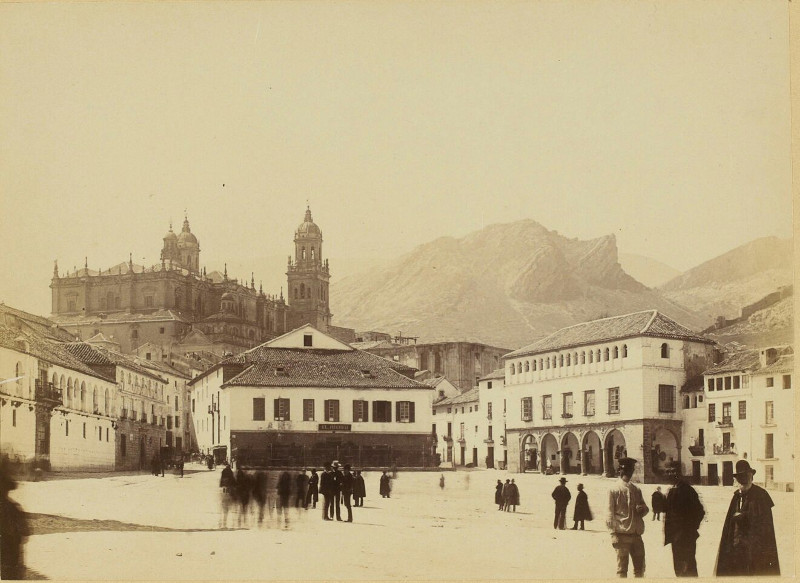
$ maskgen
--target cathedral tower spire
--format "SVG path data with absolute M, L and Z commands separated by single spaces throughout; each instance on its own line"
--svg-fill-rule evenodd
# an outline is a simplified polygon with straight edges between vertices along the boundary
M 327 262 L 322 260 L 322 231 L 313 220 L 309 205 L 307 207 L 303 221 L 296 230 L 294 239 L 295 247 L 294 261 L 290 260 L 287 271 L 288 285 L 288 302 L 291 310 L 292 328 L 308 323 L 323 331 L 327 331 L 331 318 L 328 301 L 329 273 Z

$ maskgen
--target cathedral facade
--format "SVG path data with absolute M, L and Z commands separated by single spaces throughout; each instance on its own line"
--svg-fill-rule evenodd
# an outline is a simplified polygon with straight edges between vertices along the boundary
M 329 265 L 322 257 L 322 234 L 307 208 L 303 222 L 295 231 L 295 258 L 289 257 L 287 272 L 289 296 L 265 294 L 252 277 L 249 282 L 228 278 L 227 270 L 208 272 L 200 266 L 200 245 L 186 217 L 180 233 L 175 233 L 171 226 L 163 239 L 160 262 L 149 267 L 135 264 L 130 259 L 107 270 L 95 271 L 85 267 L 61 276 L 56 265 L 51 283 L 52 295 L 52 319 L 81 339 L 88 339 L 99 334 L 114 340 L 124 352 L 133 352 L 147 342 L 163 348 L 166 354 L 209 353 L 220 355 L 241 352 L 307 323 L 335 335 L 347 334 L 347 329 L 332 327 L 328 301 Z

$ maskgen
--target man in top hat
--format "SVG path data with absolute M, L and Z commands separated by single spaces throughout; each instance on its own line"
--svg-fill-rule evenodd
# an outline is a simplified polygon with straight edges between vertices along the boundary
M 780 570 L 772 514 L 773 503 L 768 493 L 762 488 L 753 483 L 754 470 L 745 459 L 736 462 L 735 477 L 740 486 L 734 493 L 724 524 L 714 575 L 721 576 L 751 575 L 770 576 L 780 575 Z
M 667 493 L 663 509 L 665 514 L 664 521 L 664 545 L 672 544 L 673 565 L 676 576 L 681 577 L 698 577 L 696 558 L 696 542 L 699 535 L 698 530 L 705 513 L 704 509 L 694 488 L 682 478 L 680 462 L 674 461 L 668 464 L 665 472 L 673 485 Z
M 351 464 L 345 464 L 341 479 L 341 487 L 342 501 L 347 511 L 347 522 L 353 522 L 351 503 L 351 498 L 353 494 L 355 478 L 351 472 Z
M 555 509 L 554 528 L 564 530 L 565 528 L 566 512 L 568 503 L 571 498 L 571 495 L 568 489 L 565 485 L 567 482 L 567 478 L 561 477 L 559 481 L 561 483 L 554 490 L 552 493 L 552 497 L 555 501 Z
M 324 465 L 324 470 L 320 477 L 319 487 L 319 491 L 323 496 L 323 520 L 331 520 L 334 497 L 338 496 L 336 490 L 335 475 L 331 463 L 327 462 Z
M 645 503 L 641 490 L 630 481 L 637 461 L 632 458 L 622 458 L 618 460 L 619 466 L 619 479 L 617 483 L 609 492 L 609 501 L 607 521 L 607 526 L 611 535 L 612 545 L 617 554 L 617 577 L 627 577 L 629 558 L 633 559 L 634 577 L 643 577 L 645 570 L 645 550 L 641 536 L 645 529 L 643 517 L 650 511 Z

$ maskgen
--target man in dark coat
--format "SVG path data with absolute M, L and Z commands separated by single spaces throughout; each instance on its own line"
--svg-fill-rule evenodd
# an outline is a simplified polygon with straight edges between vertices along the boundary
M 509 507 L 513 506 L 513 511 L 516 512 L 516 506 L 520 504 L 520 498 L 518 486 L 515 483 L 514 479 L 511 479 L 511 482 L 508 487 L 508 495 L 507 502 L 505 510 L 508 511 Z
M 664 505 L 666 500 L 661 490 L 660 485 L 653 493 L 651 497 L 651 509 L 653 516 L 652 520 L 660 520 L 660 516 L 663 511 Z
M 25 514 L 21 507 L 8 497 L 8 492 L 17 487 L 16 481 L 12 478 L 8 464 L 4 461 L 0 461 L 0 579 L 7 580 L 17 580 L 25 578 L 25 569 L 23 557 L 23 549 L 26 538 L 30 534 Z
M 366 495 L 366 490 L 364 478 L 361 474 L 361 470 L 356 470 L 354 478 L 354 498 L 355 502 L 354 505 L 359 507 L 363 507 L 363 502 Z
M 290 499 L 292 487 L 292 479 L 291 474 L 287 471 L 281 472 L 277 485 L 278 502 L 276 515 L 279 523 L 281 512 L 283 513 L 284 521 L 284 526 L 288 528 L 289 520 L 289 513 Z
M 705 513 L 696 491 L 681 477 L 681 467 L 679 462 L 673 462 L 666 468 L 666 474 L 673 484 L 667 494 L 663 509 L 665 514 L 664 527 L 664 545 L 672 544 L 673 563 L 675 574 L 679 577 L 698 577 L 696 558 L 696 542 L 699 535 L 698 530 Z
M 324 470 L 320 477 L 320 485 L 319 490 L 323 497 L 323 520 L 332 520 L 331 516 L 333 504 L 333 498 L 337 495 L 334 474 L 331 464 L 326 462 L 324 465 Z
M 753 483 L 754 471 L 746 460 L 739 460 L 736 464 L 735 478 L 740 485 L 734 494 L 725 519 L 715 570 L 715 576 L 755 575 L 760 576 L 779 576 L 780 572 L 772 512 L 773 503 L 768 493 L 762 488 Z
M 552 493 L 552 497 L 555 501 L 555 509 L 554 528 L 564 530 L 565 526 L 566 512 L 568 503 L 571 498 L 571 495 L 568 489 L 564 484 L 567 483 L 567 479 L 563 477 L 559 479 L 560 485 L 556 487 Z
M 312 468 L 308 483 L 308 487 L 305 506 L 306 505 L 307 508 L 309 504 L 312 504 L 312 508 L 316 508 L 316 505 L 318 501 L 319 488 L 319 477 L 315 468 Z
M 578 492 L 576 499 L 573 518 L 574 524 L 571 530 L 577 530 L 580 522 L 580 530 L 584 530 L 585 520 L 591 521 L 593 518 L 591 511 L 588 504 L 588 497 L 583 488 L 583 484 L 578 483 L 577 488 Z
M 333 504 L 330 517 L 333 518 L 335 513 L 335 517 L 337 521 L 342 521 L 340 511 L 341 507 L 342 485 L 342 481 L 343 475 L 341 466 L 338 461 L 333 461 L 333 473 L 334 495 Z
M 296 476 L 295 483 L 295 506 L 298 508 L 306 508 L 307 504 L 306 500 L 309 481 L 309 477 L 306 475 L 306 471 L 304 470 Z
M 345 464 L 341 480 L 341 488 L 342 500 L 348 514 L 347 522 L 353 522 L 352 516 L 351 497 L 353 495 L 354 485 L 354 477 L 350 470 L 351 470 L 350 464 Z
M 503 494 L 504 486 L 502 481 L 498 479 L 497 482 L 495 494 L 495 502 L 498 506 L 498 510 L 504 510 L 504 501 Z
M 390 484 L 390 478 L 388 475 L 386 470 L 384 470 L 382 475 L 380 478 L 379 491 L 381 496 L 385 498 L 389 498 L 391 489 Z

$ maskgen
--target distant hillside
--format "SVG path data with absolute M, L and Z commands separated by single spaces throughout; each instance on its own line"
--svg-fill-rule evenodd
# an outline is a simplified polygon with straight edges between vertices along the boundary
M 646 256 L 628 253 L 619 253 L 619 261 L 623 269 L 635 279 L 640 282 L 649 287 L 656 287 L 663 284 L 680 275 L 680 271 L 666 264 Z
M 743 245 L 683 273 L 660 287 L 666 297 L 697 312 L 710 324 L 719 315 L 731 318 L 738 316 L 742 307 L 792 282 L 792 240 L 773 237 L 765 237 Z
M 709 334 L 721 344 L 736 342 L 753 347 L 784 344 L 792 343 L 794 330 L 793 305 L 794 298 L 790 296 L 766 308 L 755 312 L 744 321 L 714 331 Z
M 615 237 L 611 235 L 588 241 L 566 238 L 532 220 L 525 220 L 514 223 L 490 226 L 459 239 L 443 237 L 422 245 L 383 267 L 334 282 L 331 289 L 331 306 L 337 325 L 420 336 L 423 341 L 450 340 L 471 340 L 514 348 L 530 342 L 559 328 L 589 319 L 647 309 L 657 309 L 687 326 L 700 330 L 704 323 L 692 312 L 667 299 L 658 290 L 651 290 L 625 272 L 619 264 Z

